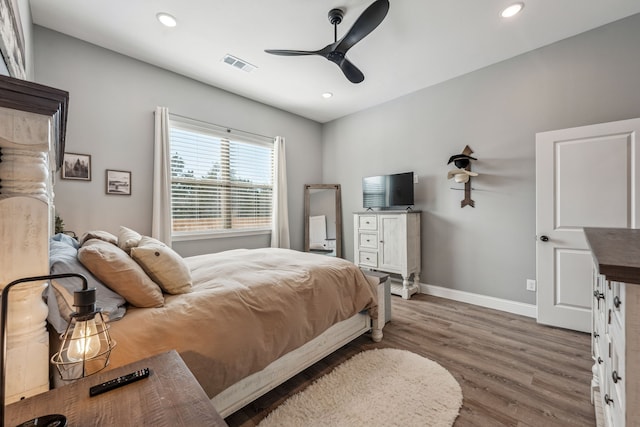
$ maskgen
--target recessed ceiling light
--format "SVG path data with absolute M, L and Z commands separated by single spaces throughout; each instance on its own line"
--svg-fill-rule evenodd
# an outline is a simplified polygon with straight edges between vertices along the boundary
M 326 99 L 328 99 L 332 97 L 333 95 L 334 94 L 330 92 L 326 92 L 322 94 L 322 97 Z
M 171 15 L 166 13 L 158 13 L 156 16 L 159 21 L 164 25 L 168 27 L 174 27 L 178 24 L 177 23 L 176 19 Z
M 511 5 L 507 7 L 501 12 L 501 16 L 504 18 L 508 18 L 512 17 L 520 12 L 524 7 L 524 3 L 520 2 Z

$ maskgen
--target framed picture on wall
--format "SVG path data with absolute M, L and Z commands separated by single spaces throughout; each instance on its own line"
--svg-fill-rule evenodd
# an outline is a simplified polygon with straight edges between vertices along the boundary
M 68 153 L 64 153 L 64 160 L 61 175 L 62 173 L 62 179 L 78 180 L 91 181 L 91 156 L 86 154 Z
M 131 171 L 106 170 L 106 194 L 123 195 L 131 195 Z

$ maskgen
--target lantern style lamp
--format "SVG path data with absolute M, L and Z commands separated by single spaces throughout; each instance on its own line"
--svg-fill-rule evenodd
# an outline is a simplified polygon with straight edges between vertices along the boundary
M 111 351 L 115 345 L 108 332 L 108 327 L 104 321 L 100 308 L 96 308 L 96 291 L 94 287 L 89 290 L 87 280 L 83 275 L 75 273 L 67 273 L 18 279 L 8 284 L 2 290 L 2 307 L 0 331 L 0 426 L 4 427 L 5 395 L 6 348 L 6 334 L 8 299 L 10 288 L 23 283 L 75 277 L 82 279 L 82 289 L 74 292 L 74 305 L 78 310 L 72 313 L 69 323 L 63 335 L 61 335 L 62 343 L 60 350 L 51 358 L 51 362 L 57 367 L 62 379 L 66 381 L 77 379 L 96 373 L 105 368 L 108 364 Z M 66 418 L 61 414 L 45 415 L 29 421 L 22 425 L 56 425 L 62 427 L 66 426 Z

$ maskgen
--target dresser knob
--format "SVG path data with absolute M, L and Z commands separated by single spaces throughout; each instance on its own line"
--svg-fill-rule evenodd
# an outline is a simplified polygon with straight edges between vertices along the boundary
M 600 299 L 604 299 L 605 296 L 604 293 L 601 293 L 596 290 L 593 294 L 595 298 L 599 300 Z
M 622 304 L 620 298 L 617 296 L 615 296 L 613 302 L 614 305 L 617 309 Z
M 613 399 L 610 398 L 608 394 L 605 394 L 604 399 L 605 403 L 608 405 L 612 403 L 613 403 Z
M 603 359 L 600 357 L 599 356 L 597 360 L 598 364 L 602 364 L 603 363 Z
M 600 336 L 599 335 L 597 332 L 593 332 L 593 338 L 596 339 Z
M 622 376 L 621 378 L 617 373 L 617 371 L 613 371 L 612 376 L 613 382 L 616 383 L 620 380 L 622 380 Z

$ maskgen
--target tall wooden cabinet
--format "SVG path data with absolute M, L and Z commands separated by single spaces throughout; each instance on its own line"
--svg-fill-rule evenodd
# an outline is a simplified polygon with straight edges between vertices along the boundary
M 593 325 L 592 334 L 592 354 L 593 360 L 592 401 L 596 409 L 598 426 L 617 427 L 640 426 L 640 249 L 640 229 L 586 228 L 585 233 L 593 254 L 595 262 L 592 314 Z
M 421 269 L 420 240 L 420 211 L 377 211 L 373 212 L 354 213 L 354 262 L 362 268 L 390 273 L 401 274 L 403 281 L 402 286 L 391 284 L 391 292 L 404 298 L 408 299 L 419 290 L 419 281 Z

